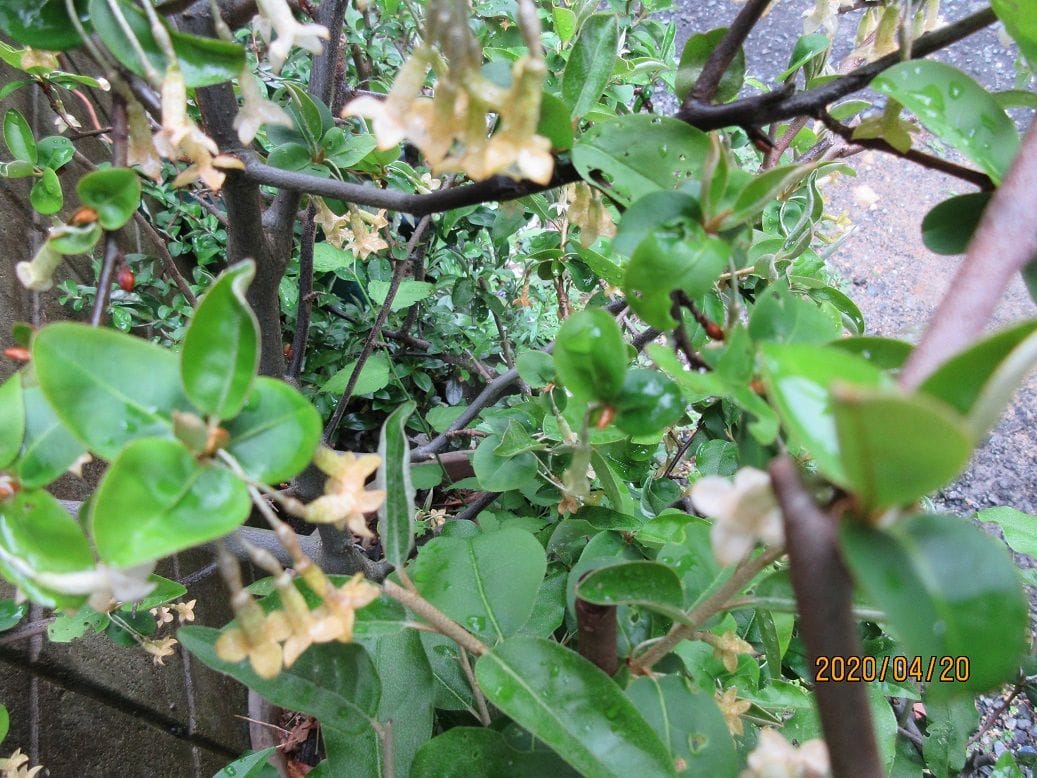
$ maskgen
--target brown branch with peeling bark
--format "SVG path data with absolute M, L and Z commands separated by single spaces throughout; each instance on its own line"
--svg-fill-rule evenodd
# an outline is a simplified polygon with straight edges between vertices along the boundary
M 992 315 L 1012 278 L 1037 256 L 1037 120 L 1027 132 L 1013 165 L 988 205 L 968 248 L 966 257 L 954 278 L 947 293 L 940 302 L 918 344 L 910 356 L 900 376 L 901 385 L 909 389 L 917 387 L 941 363 L 968 345 L 979 334 Z
M 771 461 L 769 469 L 775 493 L 783 514 L 791 581 L 799 609 L 799 632 L 806 646 L 812 667 L 816 667 L 819 658 L 864 656 L 852 608 L 853 583 L 840 554 L 837 519 L 820 510 L 803 485 L 796 463 L 787 455 Z M 840 777 L 880 778 L 884 775 L 871 716 L 866 685 L 844 681 L 815 683 L 814 690 L 825 740 L 828 746 L 833 775 Z

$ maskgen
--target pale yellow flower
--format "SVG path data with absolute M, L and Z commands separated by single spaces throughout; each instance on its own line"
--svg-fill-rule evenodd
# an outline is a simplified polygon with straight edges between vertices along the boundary
M 252 668 L 261 678 L 268 679 L 278 676 L 283 662 L 283 652 L 281 643 L 293 633 L 284 613 L 278 612 L 266 614 L 247 591 L 240 590 L 231 597 L 238 625 L 225 631 L 216 641 L 215 648 L 218 657 L 229 662 L 239 662 L 248 658 Z
M 259 13 L 254 20 L 255 25 L 264 41 L 270 44 L 268 55 L 273 71 L 279 73 L 292 48 L 299 47 L 315 55 L 321 53 L 324 40 L 328 40 L 330 36 L 326 27 L 312 23 L 301 23 L 296 20 L 289 5 L 286 0 L 257 0 L 256 5 Z
M 161 606 L 150 610 L 151 615 L 155 617 L 157 626 L 161 627 L 163 624 L 170 623 L 175 619 L 169 607 Z
M 128 126 L 127 163 L 131 166 L 135 166 L 148 177 L 159 183 L 162 178 L 162 166 L 161 157 L 156 147 L 148 117 L 141 104 L 133 98 L 126 102 Z
M 742 772 L 740 778 L 818 778 L 829 775 L 830 769 L 827 748 L 823 740 L 815 739 L 806 742 L 797 748 L 787 741 L 783 735 L 773 728 L 767 728 L 760 731 L 757 746 L 749 755 L 747 761 L 748 769 Z
M 777 504 L 766 472 L 746 467 L 736 473 L 733 483 L 719 476 L 707 476 L 695 483 L 691 495 L 695 507 L 705 515 L 714 519 L 711 536 L 715 556 L 723 565 L 736 564 L 746 556 L 758 540 L 769 546 L 781 546 L 784 540 L 781 512 Z
M 729 631 L 719 636 L 710 636 L 709 643 L 713 648 L 714 657 L 721 660 L 726 670 L 730 673 L 734 673 L 737 668 L 739 655 L 754 653 L 752 645 L 742 639 L 733 631 Z
M 415 50 L 407 59 L 397 74 L 389 93 L 384 100 L 368 95 L 358 97 L 349 102 L 343 109 L 343 116 L 357 116 L 371 120 L 373 133 L 381 150 L 387 150 L 401 143 L 406 138 L 422 134 L 422 117 L 412 111 L 413 105 L 420 95 L 434 54 L 430 48 L 423 46 Z
M 43 768 L 42 764 L 28 769 L 29 756 L 21 752 L 20 748 L 14 751 L 11 756 L 5 759 L 0 759 L 0 777 L 5 778 L 34 778 Z
M 365 454 L 358 456 L 350 452 L 339 453 L 322 446 L 314 456 L 314 464 L 329 477 L 325 484 L 325 494 L 307 505 L 305 509 L 305 519 L 315 523 L 332 523 L 341 529 L 347 527 L 354 533 L 362 537 L 374 537 L 367 527 L 364 514 L 378 510 L 385 498 L 385 492 L 381 490 L 367 490 L 364 485 L 366 480 L 381 464 L 380 456 L 373 454 Z
M 188 159 L 192 164 L 177 176 L 173 183 L 175 188 L 200 179 L 213 190 L 218 190 L 222 185 L 226 175 L 214 166 L 214 158 L 219 152 L 215 142 L 201 131 L 187 113 L 187 98 L 186 85 L 178 66 L 174 64 L 168 67 L 161 87 L 162 107 L 162 128 L 154 137 L 155 147 L 162 156 L 172 161 Z
M 195 621 L 194 607 L 197 601 L 195 598 L 190 601 L 185 603 L 175 603 L 173 606 L 177 613 L 179 623 L 182 624 Z
M 153 657 L 153 661 L 156 666 L 163 666 L 165 658 L 174 654 L 174 647 L 178 641 L 170 637 L 158 639 L 145 639 L 141 644 L 144 650 Z
M 16 264 L 15 268 L 16 274 L 20 282 L 26 289 L 39 292 L 46 291 L 53 287 L 53 276 L 62 260 L 62 255 L 53 249 L 52 245 L 49 240 L 43 243 L 31 261 L 23 261 Z
M 239 76 L 239 83 L 243 100 L 243 104 L 234 118 L 233 127 L 237 130 L 239 139 L 246 146 L 252 142 L 263 124 L 271 124 L 289 127 L 293 126 L 292 119 L 284 109 L 267 98 L 261 84 L 246 67 Z
M 599 236 L 612 237 L 616 232 L 615 223 L 603 203 L 599 192 L 585 183 L 581 182 L 574 185 L 570 194 L 571 199 L 567 199 L 567 215 L 570 223 L 580 228 L 580 243 L 585 247 L 589 247 Z
M 733 735 L 744 735 L 744 725 L 740 717 L 750 709 L 751 703 L 747 700 L 738 700 L 737 695 L 737 688 L 732 687 L 721 693 L 715 693 L 715 700 L 718 707 L 723 715 L 729 731 Z
M 340 642 L 348 642 L 352 640 L 355 621 L 355 611 L 366 606 L 378 598 L 380 589 L 366 580 L 359 572 L 340 587 L 335 587 L 328 581 L 318 593 L 324 602 L 313 612 L 318 625 L 314 635 L 314 641 L 323 642 L 334 639 Z

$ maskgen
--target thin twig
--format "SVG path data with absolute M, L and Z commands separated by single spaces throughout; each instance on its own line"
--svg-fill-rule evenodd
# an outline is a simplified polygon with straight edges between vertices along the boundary
M 387 579 L 382 584 L 384 593 L 418 615 L 443 635 L 455 641 L 462 648 L 477 656 L 481 656 L 488 651 L 488 647 L 477 638 L 448 617 L 419 595 Z
M 1008 697 L 1003 699 L 998 705 L 984 720 L 975 734 L 969 738 L 968 745 L 970 746 L 979 741 L 991 727 L 993 727 L 1008 708 L 1012 702 L 1023 690 L 1023 686 L 1017 683 Z
M 312 201 L 307 208 L 303 218 L 299 262 L 298 296 L 296 322 L 292 345 L 292 354 L 285 378 L 290 382 L 297 383 L 302 367 L 307 343 L 313 304 L 312 298 L 314 275 L 313 263 L 316 228 L 315 220 L 316 206 Z
M 471 663 L 465 650 L 462 646 L 458 646 L 459 662 L 473 693 L 473 698 L 476 704 L 477 716 L 481 724 L 488 727 L 492 722 L 485 698 L 478 684 L 473 671 Z
M 484 492 L 471 502 L 460 512 L 454 516 L 454 521 L 475 521 L 478 515 L 496 500 L 500 496 L 501 492 Z
M 37 621 L 33 621 L 22 625 L 15 629 L 0 634 L 0 646 L 18 642 L 44 633 L 55 619 L 55 617 L 48 617 Z
M 773 0 L 749 0 L 737 15 L 719 44 L 713 49 L 691 91 L 684 102 L 689 105 L 695 102 L 709 103 L 714 98 L 722 78 L 741 46 Z
M 102 265 L 96 292 L 95 302 L 91 317 L 91 324 L 96 327 L 104 323 L 108 301 L 116 265 L 121 259 L 121 252 L 118 245 L 116 231 L 107 231 L 105 235 Z M 121 94 L 115 92 L 112 96 L 112 163 L 114 167 L 124 167 L 127 161 L 128 143 L 128 131 L 126 103 Z

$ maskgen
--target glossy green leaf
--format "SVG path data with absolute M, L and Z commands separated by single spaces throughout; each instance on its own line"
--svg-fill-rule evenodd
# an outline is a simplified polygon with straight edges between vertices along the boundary
M 229 534 L 247 518 L 251 505 L 245 485 L 226 468 L 207 462 L 199 462 L 179 442 L 160 439 L 141 439 L 130 443 L 112 463 L 98 486 L 92 513 L 92 532 L 98 553 L 103 560 L 117 566 L 130 566 L 156 559 Z
M 482 440 L 472 457 L 472 464 L 480 485 L 486 491 L 507 491 L 524 487 L 535 479 L 537 468 L 537 461 L 535 455 L 529 451 L 512 456 L 502 456 L 496 453 L 496 449 L 502 444 L 502 438 L 496 434 L 491 434 Z
M 674 761 L 680 760 L 687 766 L 684 774 L 732 778 L 738 774 L 738 762 L 733 741 L 723 715 L 711 694 L 692 689 L 687 679 L 672 675 L 638 677 L 626 688 L 626 694 L 667 746 Z
M 571 149 L 574 141 L 574 136 L 571 115 L 569 108 L 562 100 L 546 91 L 541 96 L 540 115 L 536 132 L 550 141 L 552 151 L 567 151 Z
M 14 374 L 0 385 L 0 469 L 6 468 L 16 457 L 21 447 L 25 432 L 25 409 L 22 395 L 21 374 Z
M 340 269 L 351 267 L 353 260 L 352 254 L 325 242 L 320 242 L 314 245 L 314 272 L 333 272 Z
M 187 650 L 209 668 L 233 677 L 274 704 L 310 715 L 318 719 L 323 727 L 348 735 L 363 734 L 370 728 L 381 697 L 381 683 L 367 651 L 355 644 L 327 643 L 312 646 L 291 666 L 272 679 L 264 679 L 255 674 L 247 660 L 235 663 L 223 661 L 216 655 L 215 644 L 222 631 L 208 627 L 191 626 L 180 628 L 176 636 Z
M 982 438 L 995 426 L 1017 390 L 1037 362 L 1037 333 L 1030 333 L 1000 364 L 987 382 L 968 415 L 968 423 L 977 439 Z
M 672 302 L 670 295 L 673 290 L 683 290 L 690 298 L 696 298 L 710 291 L 719 276 L 729 266 L 730 244 L 719 238 L 706 235 L 698 226 L 690 231 L 658 231 L 651 233 L 638 245 L 628 265 L 624 285 L 629 304 L 645 322 L 660 329 L 672 329 L 677 323 L 671 315 Z
M 385 558 L 399 569 L 406 562 L 414 545 L 415 517 L 414 497 L 415 491 L 410 478 L 410 450 L 406 435 L 406 422 L 415 409 L 415 403 L 411 401 L 399 406 L 384 422 L 380 435 L 378 453 L 382 460 L 376 476 L 376 488 L 386 491 L 386 499 L 378 510 L 379 521 L 378 534 L 383 546 Z
M 938 204 L 926 214 L 922 222 L 922 237 L 924 245 L 932 252 L 943 255 L 955 255 L 964 254 L 991 196 L 990 192 L 976 192 L 968 194 L 955 196 Z
M 1004 25 L 1007 32 L 1019 45 L 1020 50 L 1029 62 L 1031 68 L 1037 68 L 1037 7 L 1032 3 L 1025 0 L 992 0 L 991 5 L 994 11 Z
M 302 471 L 310 461 L 320 441 L 323 426 L 320 415 L 308 400 L 293 387 L 277 379 L 261 376 L 256 379 L 252 393 L 241 412 L 224 426 L 231 438 L 226 448 L 250 477 L 269 484 L 275 484 L 290 479 Z
M 116 2 L 138 41 L 152 68 L 159 73 L 165 72 L 167 64 L 162 50 L 154 38 L 148 18 L 140 8 L 127 0 L 90 0 L 89 6 L 91 22 L 110 52 L 125 66 L 138 75 L 146 75 L 145 68 L 111 8 L 109 2 Z M 212 37 L 196 36 L 180 32 L 166 25 L 186 86 L 193 87 L 213 85 L 238 77 L 245 65 L 245 49 L 239 44 Z
M 867 507 L 878 508 L 908 504 L 948 483 L 962 471 L 968 462 L 974 442 L 962 418 L 945 406 L 921 395 L 912 396 L 855 389 L 836 385 L 833 406 L 841 458 L 848 485 Z
M 63 255 L 72 255 L 89 253 L 101 236 L 102 230 L 98 222 L 94 222 L 80 227 L 61 225 L 51 229 L 48 241 L 52 249 Z
M 15 473 L 23 487 L 30 489 L 46 486 L 64 474 L 75 461 L 86 452 L 83 446 L 60 421 L 46 401 L 38 386 L 25 386 L 22 393 L 25 410 L 25 433 L 20 454 L 15 464 Z
M 754 341 L 768 341 L 782 343 L 822 344 L 839 336 L 842 330 L 841 323 L 817 304 L 794 293 L 784 284 L 775 282 L 759 295 L 751 312 L 749 322 L 749 333 Z
M 575 769 L 588 778 L 611 776 L 626 778 L 630 775 L 672 776 L 676 774 L 673 762 L 666 747 L 630 701 L 610 678 L 586 659 L 554 642 L 540 638 L 518 637 L 507 641 L 479 658 L 475 670 L 477 680 L 488 700 L 525 729 L 548 745 Z
M 14 109 L 8 109 L 5 113 L 3 119 L 3 136 L 5 144 L 12 155 L 16 160 L 36 164 L 38 159 L 38 152 L 34 136 L 28 123 L 21 113 Z
M 24 602 L 17 602 L 12 598 L 0 599 L 0 632 L 9 630 L 16 626 L 25 616 L 28 611 L 28 605 Z
M 571 51 L 562 76 L 562 98 L 570 108 L 572 118 L 581 118 L 595 105 L 605 89 L 616 62 L 619 39 L 619 28 L 614 14 L 593 14 L 583 23 Z
M 291 171 L 301 171 L 308 167 L 313 161 L 313 154 L 308 147 L 300 143 L 289 142 L 279 145 L 272 149 L 267 158 L 267 164 L 273 167 Z M 315 262 L 315 270 L 318 269 Z
M 79 524 L 51 494 L 42 491 L 23 490 L 6 500 L 0 501 L 0 572 L 32 600 L 48 607 L 78 607 L 86 597 L 63 595 L 50 592 L 37 584 L 32 573 L 67 573 L 94 569 L 94 560 L 87 541 Z
M 701 221 L 702 215 L 698 200 L 685 192 L 655 191 L 635 201 L 623 214 L 612 242 L 612 250 L 627 255 L 632 255 L 640 243 L 652 232 L 668 223 L 683 221 L 690 225 Z
M 41 167 L 47 167 L 58 170 L 74 158 L 75 149 L 71 140 L 65 136 L 53 135 L 41 139 L 37 145 L 39 158 L 38 162 Z
M 599 308 L 588 308 L 569 317 L 558 332 L 553 354 L 556 373 L 560 381 L 578 398 L 593 398 L 607 403 L 618 394 L 625 378 L 628 360 L 626 347 L 619 326 L 608 312 Z
M 41 387 L 48 402 L 68 429 L 92 451 L 107 459 L 113 458 L 126 442 L 143 437 L 172 437 L 171 410 L 189 408 L 181 389 L 177 356 L 151 343 L 113 330 L 94 328 L 82 324 L 59 322 L 44 327 L 33 339 L 33 364 Z
M 181 356 L 181 371 L 185 392 L 195 406 L 207 414 L 220 419 L 233 418 L 242 408 L 253 386 L 260 359 L 259 324 L 245 296 L 256 270 L 254 260 L 247 260 L 229 267 L 209 289 L 201 300 L 185 336 Z
M 576 593 L 580 599 L 600 605 L 638 605 L 658 612 L 676 621 L 685 622 L 686 618 L 683 613 L 684 595 L 682 584 L 676 572 L 666 565 L 650 561 L 633 561 L 602 567 L 590 573 L 577 584 Z
M 30 191 L 30 203 L 37 212 L 43 215 L 49 215 L 54 214 L 61 210 L 63 203 L 63 195 L 60 182 L 54 170 L 50 168 L 43 168 L 41 176 L 36 181 Z
M 110 623 L 110 618 L 107 613 L 98 612 L 85 603 L 75 613 L 58 615 L 52 623 L 48 625 L 47 634 L 49 641 L 57 643 L 68 643 L 83 637 L 89 630 L 95 634 L 103 632 Z
M 842 463 L 829 390 L 835 381 L 849 382 L 866 387 L 877 387 L 890 383 L 881 370 L 859 357 L 834 348 L 793 344 L 786 345 L 764 344 L 762 348 L 762 373 L 769 397 L 773 402 L 792 441 L 812 454 L 819 471 L 828 478 L 842 485 L 847 485 L 847 475 Z
M 147 578 L 154 586 L 151 592 L 136 602 L 122 605 L 120 609 L 125 612 L 132 612 L 136 610 L 149 610 L 182 597 L 187 594 L 187 588 L 177 581 L 172 580 L 153 574 Z
M 815 169 L 813 165 L 791 164 L 770 169 L 756 176 L 738 195 L 731 212 L 725 219 L 725 225 L 734 225 L 755 220 L 766 206 L 786 193 Z
M 727 28 L 718 28 L 707 32 L 690 36 L 685 44 L 681 54 L 675 80 L 675 93 L 682 101 L 692 89 L 700 76 L 705 65 L 713 51 L 728 32 Z M 715 102 L 726 102 L 736 97 L 745 79 L 746 63 L 744 50 L 740 45 L 720 80 L 715 96 Z
M 81 178 L 77 185 L 77 192 L 82 203 L 97 211 L 100 224 L 106 230 L 116 230 L 126 224 L 132 217 L 140 202 L 141 192 L 141 185 L 138 177 L 134 171 L 128 168 L 107 168 L 89 173 Z
M 633 369 L 627 373 L 619 393 L 613 401 L 616 412 L 614 423 L 623 431 L 634 436 L 657 434 L 677 422 L 684 412 L 685 406 L 682 393 L 676 384 L 656 370 Z
M 390 368 L 388 356 L 383 352 L 376 352 L 370 356 L 362 368 L 353 391 L 353 396 L 362 396 L 371 394 L 380 390 L 389 384 L 390 378 Z M 356 365 L 355 359 L 333 375 L 320 387 L 320 391 L 336 394 L 343 394 Z
M 495 643 L 515 634 L 529 620 L 546 568 L 546 557 L 543 547 L 531 533 L 515 528 L 507 528 L 464 538 L 441 535 L 424 545 L 410 568 L 410 575 L 421 594 L 444 613 L 485 641 Z
M 377 141 L 372 134 L 362 134 L 345 136 L 342 128 L 334 127 L 327 131 L 322 139 L 321 144 L 325 151 L 325 161 L 343 169 L 352 167 L 366 158 L 377 146 Z M 341 141 L 336 140 L 341 136 Z
M 968 690 L 980 691 L 997 686 L 1015 676 L 1022 652 L 1027 625 L 1027 601 L 1004 544 L 958 517 L 923 515 L 900 521 L 886 531 L 845 522 L 841 532 L 842 553 L 857 583 L 884 612 L 895 635 L 902 641 L 901 653 L 920 656 L 927 666 L 929 658 L 968 656 L 970 662 Z
M 532 388 L 542 388 L 555 380 L 555 371 L 553 359 L 550 355 L 541 351 L 528 351 L 520 354 L 516 360 L 516 364 L 520 377 L 524 381 Z
M 926 735 L 923 739 L 923 752 L 928 773 L 940 776 L 958 776 L 964 767 L 971 736 L 979 728 L 980 719 L 976 704 L 970 694 L 941 699 L 934 688 L 930 688 L 923 698 L 926 714 Z
M 595 125 L 578 138 L 573 148 L 573 163 L 584 180 L 594 181 L 597 170 L 611 183 L 612 193 L 626 206 L 650 192 L 675 189 L 700 175 L 709 149 L 708 135 L 676 119 L 639 114 L 619 117 Z
M 41 0 L 37 2 L 27 2 L 23 0 L 0 0 L 0 30 L 19 43 L 43 50 L 58 51 L 69 49 L 80 45 L 81 38 L 68 17 L 65 0 Z M 87 16 L 82 12 L 86 5 L 85 0 L 76 0 L 75 5 L 80 12 L 80 17 L 85 23 Z
M 391 311 L 402 310 L 430 296 L 434 291 L 434 285 L 424 281 L 402 280 L 390 307 Z M 373 303 L 380 306 L 384 304 L 391 283 L 387 281 L 372 281 L 368 286 L 368 292 Z
M 979 521 L 995 523 L 1001 527 L 1005 541 L 1015 552 L 1037 558 L 1037 517 L 1006 506 L 1002 506 L 979 511 L 976 516 Z
M 8 735 L 10 720 L 9 713 L 6 707 L 0 704 L 0 742 Z
M 34 175 L 35 169 L 33 163 L 22 160 L 15 160 L 8 162 L 0 162 L 0 177 L 13 179 L 20 178 L 25 178 Z
M 980 166 L 998 184 L 1012 162 L 1019 145 L 1019 135 L 1014 124 L 992 96 L 968 75 L 949 65 L 932 60 L 915 60 L 895 65 L 883 72 L 871 82 L 872 88 L 896 100 L 917 115 L 926 128 Z
M 858 356 L 882 370 L 899 370 L 906 361 L 912 350 L 912 345 L 904 341 L 876 336 L 854 336 L 831 341 L 828 345 Z
M 470 778 L 474 776 L 507 776 L 511 778 L 542 778 L 547 775 L 560 777 L 577 775 L 551 751 L 522 751 L 514 747 L 498 732 L 489 728 L 466 727 L 454 727 L 439 735 L 421 747 L 411 768 L 411 778 Z
M 796 42 L 791 55 L 787 69 L 777 76 L 777 79 L 783 81 L 812 60 L 828 51 L 831 44 L 827 36 L 819 32 L 801 36 Z
M 552 5 L 552 19 L 554 26 L 554 30 L 563 45 L 570 41 L 576 30 L 577 21 L 576 16 L 573 11 L 563 6 Z
M 261 778 L 262 774 L 270 768 L 269 759 L 277 749 L 272 746 L 262 750 L 249 753 L 230 763 L 218 772 L 214 774 L 213 778 Z

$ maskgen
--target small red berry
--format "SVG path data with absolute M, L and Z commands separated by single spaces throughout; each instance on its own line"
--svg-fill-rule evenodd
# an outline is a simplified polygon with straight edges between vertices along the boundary
M 128 293 L 133 291 L 135 287 L 135 277 L 132 271 L 127 267 L 123 265 L 118 274 L 118 284 L 122 290 Z

